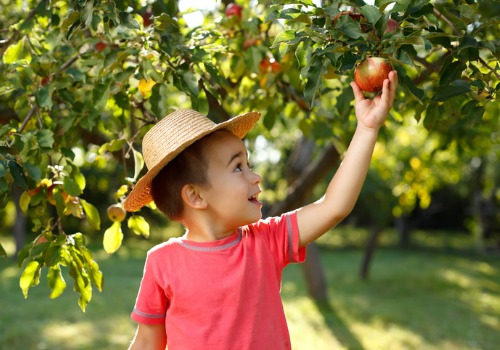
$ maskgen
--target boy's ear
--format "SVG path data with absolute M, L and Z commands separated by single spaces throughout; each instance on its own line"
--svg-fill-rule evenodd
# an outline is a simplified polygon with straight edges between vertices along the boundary
M 190 184 L 187 184 L 182 187 L 181 191 L 181 195 L 182 199 L 186 206 L 196 209 L 202 209 L 206 208 L 207 204 L 201 195 L 199 190 L 199 186 L 194 185 Z

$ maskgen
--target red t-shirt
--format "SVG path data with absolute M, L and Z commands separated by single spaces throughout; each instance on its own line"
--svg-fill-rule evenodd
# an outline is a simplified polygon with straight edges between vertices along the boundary
M 280 295 L 282 269 L 290 263 L 304 262 L 305 256 L 305 247 L 299 248 L 299 241 L 296 211 L 279 217 L 269 218 L 238 229 L 233 235 L 221 240 L 203 243 L 190 241 L 183 238 L 174 238 L 149 250 L 146 260 L 143 277 L 134 309 L 131 316 L 136 322 L 147 324 L 165 323 L 168 350 L 250 349 L 269 350 L 291 349 L 290 338 Z

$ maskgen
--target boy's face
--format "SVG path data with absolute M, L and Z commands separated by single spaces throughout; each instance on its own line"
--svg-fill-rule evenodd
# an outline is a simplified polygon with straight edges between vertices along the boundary
M 259 184 L 262 180 L 261 176 L 255 173 L 249 168 L 247 151 L 243 141 L 227 131 L 219 131 L 209 136 L 204 145 L 203 152 L 208 164 L 207 173 L 208 185 L 203 187 L 203 195 L 208 204 L 209 213 L 213 216 L 214 224 L 219 225 L 221 230 L 230 230 L 259 220 L 262 216 L 261 212 L 262 204 L 257 198 L 261 191 Z

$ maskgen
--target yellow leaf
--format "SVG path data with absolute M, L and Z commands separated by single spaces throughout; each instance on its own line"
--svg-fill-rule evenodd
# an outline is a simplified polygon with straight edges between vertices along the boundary
M 120 222 L 114 222 L 111 227 L 110 227 L 105 231 L 103 241 L 103 246 L 105 250 L 108 254 L 112 254 L 117 251 L 120 247 L 123 239 L 123 235 Z
M 156 83 L 153 79 L 149 78 L 147 80 L 143 79 L 140 80 L 138 86 L 139 89 L 141 93 L 144 98 L 149 98 L 151 95 L 151 91 L 154 85 L 156 85 Z
M 147 238 L 149 237 L 150 231 L 150 227 L 146 220 L 141 216 L 135 215 L 128 220 L 128 227 L 133 230 L 133 232 L 137 235 L 142 235 Z

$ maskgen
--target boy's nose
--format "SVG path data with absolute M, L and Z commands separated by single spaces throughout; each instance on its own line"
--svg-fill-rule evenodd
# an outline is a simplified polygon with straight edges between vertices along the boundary
M 256 173 L 253 171 L 251 171 L 251 176 L 252 182 L 256 183 L 260 183 L 262 180 L 262 176 L 260 174 Z

